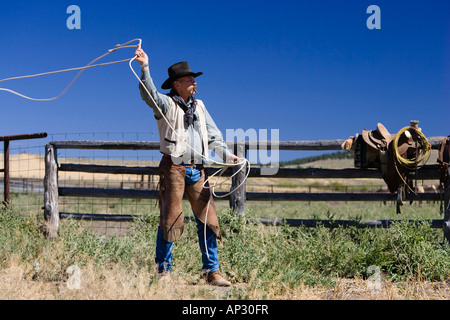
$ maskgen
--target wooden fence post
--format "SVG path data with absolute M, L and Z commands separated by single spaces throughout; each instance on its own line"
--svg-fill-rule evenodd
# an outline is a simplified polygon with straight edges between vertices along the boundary
M 4 200 L 3 204 L 7 207 L 10 203 L 10 168 L 9 164 L 10 148 L 10 141 L 17 140 L 32 139 L 39 138 L 43 138 L 47 137 L 47 133 L 35 133 L 31 134 L 22 134 L 18 135 L 0 136 L 0 141 L 4 141 L 4 169 L 0 169 L 0 172 L 4 172 Z
M 47 222 L 45 233 L 48 238 L 52 239 L 58 235 L 60 223 L 59 211 L 58 202 L 58 175 L 57 162 L 55 148 L 51 145 L 45 145 L 45 166 L 44 189 L 44 217 Z
M 245 216 L 246 187 L 245 178 L 246 173 L 247 169 L 246 162 L 240 166 L 233 166 L 233 174 L 241 168 L 243 169 L 233 177 L 232 180 L 231 190 L 233 190 L 242 183 L 241 187 L 238 187 L 236 191 L 231 194 L 230 199 L 230 204 L 231 208 L 235 211 L 237 216 Z M 235 152 L 236 155 L 241 158 L 246 158 L 246 151 L 245 142 L 241 143 L 237 142 Z
M 4 171 L 3 169 L 4 175 L 4 203 L 7 207 L 10 203 L 10 180 L 9 159 L 10 151 L 9 144 L 10 140 L 5 140 L 4 143 Z
M 444 236 L 449 243 L 450 243 L 450 176 L 445 183 L 444 194 L 444 218 L 443 222 Z

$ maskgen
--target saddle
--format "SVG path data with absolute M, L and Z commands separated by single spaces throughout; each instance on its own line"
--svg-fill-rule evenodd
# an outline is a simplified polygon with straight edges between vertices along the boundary
M 420 143 L 419 136 L 415 130 L 420 130 L 417 126 L 417 122 L 411 122 L 411 127 L 404 131 L 396 140 L 397 134 L 391 134 L 382 123 L 378 123 L 376 130 L 371 130 L 363 129 L 362 133 L 348 139 L 342 144 L 342 148 L 349 151 L 354 151 L 354 166 L 358 168 L 371 168 L 381 170 L 382 177 L 391 193 L 404 192 L 404 186 L 407 180 L 407 174 L 410 169 L 400 164 L 398 157 L 406 159 L 415 159 L 417 151 L 416 148 L 416 143 Z M 394 149 L 394 141 L 398 142 Z

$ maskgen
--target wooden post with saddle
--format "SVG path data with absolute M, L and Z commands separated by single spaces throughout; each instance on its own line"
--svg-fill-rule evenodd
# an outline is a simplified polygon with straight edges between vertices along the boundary
M 441 201 L 441 212 L 444 212 L 444 220 L 443 222 L 444 236 L 450 243 L 450 169 L 449 165 L 450 161 L 450 135 L 443 140 L 439 149 L 439 156 L 438 160 L 440 172 L 440 179 Z
M 362 133 L 348 139 L 343 143 L 342 148 L 349 151 L 354 151 L 354 166 L 358 168 L 373 169 L 377 169 L 381 171 L 382 177 L 391 193 L 397 193 L 397 213 L 401 213 L 400 209 L 403 204 L 403 199 L 406 199 L 406 194 L 411 193 L 415 194 L 417 183 L 417 170 L 429 159 L 431 151 L 431 146 L 427 139 L 418 126 L 419 121 L 411 120 L 410 126 L 402 128 L 397 134 L 391 134 L 382 123 L 378 123 L 376 130 L 370 130 L 364 129 Z M 448 167 L 449 159 L 449 152 L 448 147 L 450 136 L 442 142 L 440 150 L 440 157 L 438 160 L 440 167 L 441 176 L 440 181 L 441 188 L 441 212 L 444 211 L 444 218 L 443 225 L 445 238 L 450 242 L 450 207 L 449 202 L 450 194 L 449 171 Z M 442 210 L 443 206 L 446 210 Z

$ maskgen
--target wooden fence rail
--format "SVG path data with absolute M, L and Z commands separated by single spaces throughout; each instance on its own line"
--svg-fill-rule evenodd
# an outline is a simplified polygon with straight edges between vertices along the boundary
M 10 141 L 23 140 L 32 139 L 43 138 L 47 137 L 47 133 L 43 132 L 44 133 L 38 133 L 24 134 L 4 136 L 0 136 L 0 141 L 4 141 L 3 169 L 0 169 L 0 172 L 4 172 L 4 199 L 3 204 L 7 206 L 10 202 L 10 170 L 9 166 L 10 146 Z
M 63 196 L 127 198 L 144 199 L 157 199 L 157 191 L 153 190 L 67 187 L 58 187 L 58 171 L 119 174 L 156 175 L 158 168 L 149 166 L 132 166 L 72 164 L 65 164 L 57 165 L 57 149 L 91 149 L 114 150 L 159 150 L 159 142 L 133 141 L 52 141 L 46 147 L 45 166 L 46 170 L 44 182 L 44 209 L 45 217 L 50 221 L 49 236 L 55 237 L 59 228 L 59 219 L 70 217 L 78 219 L 125 221 L 131 221 L 136 217 L 129 215 L 111 215 L 64 213 L 58 211 L 58 197 Z M 246 192 L 246 186 L 244 182 L 239 189 L 226 199 L 230 200 L 230 205 L 238 215 L 245 215 L 245 201 L 377 201 L 396 201 L 397 194 L 384 193 L 272 193 Z M 279 168 L 273 177 L 280 178 L 304 178 L 325 179 L 346 178 L 350 179 L 359 178 L 382 179 L 380 170 L 351 168 L 347 169 L 325 169 L 309 168 L 303 169 Z M 246 156 L 248 151 L 256 149 L 260 146 L 270 146 L 279 150 L 341 150 L 343 140 L 299 141 L 281 141 L 274 146 L 267 142 L 248 142 L 228 143 L 229 147 L 240 156 Z M 439 179 L 438 165 L 426 165 L 410 175 L 418 179 Z M 424 193 L 418 194 L 408 193 L 405 201 L 430 200 L 439 201 L 440 193 Z M 443 220 L 432 221 L 432 227 L 444 228 L 444 234 L 449 234 L 446 228 L 450 230 L 450 215 L 447 211 Z M 313 225 L 321 221 L 312 222 L 308 220 L 292 219 L 282 220 L 291 225 Z M 232 179 L 231 191 L 240 184 L 245 177 L 245 169 Z M 249 177 L 261 177 L 262 167 L 251 167 Z M 391 223 L 378 221 L 361 225 L 387 227 Z M 433 149 L 438 149 L 441 140 L 432 137 L 429 141 Z M 206 173 L 211 176 L 218 168 L 210 167 L 205 167 Z M 229 176 L 238 169 L 234 167 L 226 170 L 223 176 Z M 276 224 L 280 221 L 261 219 L 261 223 Z M 447 187 L 445 195 L 447 209 L 449 191 Z M 338 221 L 342 225 L 349 225 L 349 221 Z M 218 195 L 225 194 L 217 191 Z

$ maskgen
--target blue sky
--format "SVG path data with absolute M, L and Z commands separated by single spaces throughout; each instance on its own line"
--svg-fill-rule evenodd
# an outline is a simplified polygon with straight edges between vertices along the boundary
M 419 120 L 426 137 L 450 135 L 449 114 L 450 90 L 450 2 L 442 0 L 400 0 L 232 1 L 102 1 L 2 1 L 0 5 L 0 79 L 84 65 L 117 44 L 136 38 L 142 38 L 144 50 L 149 54 L 151 74 L 158 89 L 167 76 L 167 68 L 175 62 L 187 60 L 193 71 L 205 73 L 198 78 L 198 98 L 203 100 L 224 135 L 226 129 L 279 129 L 280 140 L 344 139 L 367 128 L 373 130 L 380 121 L 393 133 L 408 125 L 410 120 Z M 87 70 L 61 99 L 50 102 L 32 102 L 0 90 L 0 104 L 3 118 L 0 135 L 40 132 L 57 133 L 158 131 L 152 112 L 140 98 L 137 81 L 125 63 Z M 64 88 L 76 73 L 69 73 L 0 83 L 0 87 L 6 87 L 37 98 L 53 97 Z M 81 10 L 81 29 L 69 30 L 66 25 L 68 5 L 77 4 Z M 369 16 L 366 12 L 369 5 L 377 5 L 381 10 L 381 29 L 369 30 L 365 24 Z M 135 49 L 124 49 L 106 57 L 103 62 L 132 57 Z M 281 159 L 302 157 L 299 153 L 291 154 Z M 134 62 L 134 69 L 140 73 L 139 64 Z

